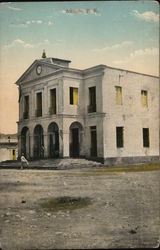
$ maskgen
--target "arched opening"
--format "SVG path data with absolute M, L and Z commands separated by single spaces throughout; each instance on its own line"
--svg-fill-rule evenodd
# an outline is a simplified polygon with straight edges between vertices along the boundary
M 41 159 L 39 158 L 44 158 L 44 142 L 43 133 L 43 129 L 41 125 L 37 125 L 34 130 L 34 158 Z
M 23 155 L 27 158 L 31 157 L 30 156 L 30 144 L 29 135 L 29 131 L 28 127 L 23 127 L 22 131 L 21 132 L 21 154 L 25 154 Z
M 49 157 L 51 158 L 55 158 L 59 157 L 59 130 L 58 125 L 54 122 L 52 122 L 48 127 L 48 135 L 49 141 L 48 139 L 49 144 L 48 145 L 48 149 Z
M 80 155 L 82 140 L 82 133 L 83 129 L 82 125 L 78 122 L 73 122 L 70 127 L 70 136 L 69 134 L 70 140 L 70 157 L 79 157 Z

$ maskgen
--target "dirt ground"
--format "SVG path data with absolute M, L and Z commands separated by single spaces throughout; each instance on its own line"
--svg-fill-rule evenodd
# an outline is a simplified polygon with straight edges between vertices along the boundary
M 135 248 L 158 247 L 159 243 L 160 229 L 160 220 L 159 216 L 160 202 L 160 191 L 159 187 L 160 171 L 156 171 L 120 173 L 101 173 L 83 168 L 84 169 L 56 170 L 10 170 L 0 169 L 0 240 L 1 248 L 5 250 L 42 249 L 79 249 L 106 248 Z M 45 198 L 62 197 L 60 196 L 83 197 L 87 197 L 91 199 L 91 205 L 81 208 L 73 210 L 45 211 L 40 206 L 40 202 Z

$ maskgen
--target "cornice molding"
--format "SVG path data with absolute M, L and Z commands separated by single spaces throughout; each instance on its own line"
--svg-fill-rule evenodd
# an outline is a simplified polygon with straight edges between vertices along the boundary
M 51 78 L 49 77 L 55 76 L 61 73 L 64 77 L 76 79 L 85 79 L 93 77 L 92 76 L 88 74 L 96 73 L 100 73 L 100 70 L 103 74 L 104 72 L 105 65 L 98 65 L 94 67 L 87 69 L 83 70 L 79 69 L 69 68 L 61 66 L 59 66 L 45 62 L 41 62 L 37 60 L 36 59 L 33 63 L 16 82 L 15 84 L 20 85 L 24 85 L 29 84 L 34 82 L 36 83 L 44 79 Z M 29 71 L 30 73 L 35 66 L 36 68 L 36 65 L 45 65 L 48 67 L 56 69 L 57 70 L 49 74 L 42 76 L 38 76 L 40 77 L 36 78 L 26 81 L 22 81 L 23 78 L 28 75 Z M 73 75 L 67 75 L 64 73 L 70 73 Z M 94 77 L 96 76 L 95 74 Z M 77 75 L 79 76 L 76 76 Z
M 37 122 L 35 123 L 42 122 L 48 120 L 48 121 L 51 120 L 52 122 L 54 118 L 55 120 L 61 118 L 73 118 L 78 120 L 79 119 L 88 119 L 96 117 L 105 117 L 106 115 L 106 113 L 98 112 L 94 112 L 96 113 L 92 113 L 83 115 L 78 115 L 64 114 L 48 115 L 47 115 L 40 117 L 31 117 L 30 119 L 24 120 L 20 120 L 18 123 L 18 125 L 20 125 L 24 124 L 25 126 L 29 124 L 31 122 Z

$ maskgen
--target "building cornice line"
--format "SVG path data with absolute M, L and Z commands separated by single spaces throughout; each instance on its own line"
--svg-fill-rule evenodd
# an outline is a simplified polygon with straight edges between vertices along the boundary
M 107 69 L 111 69 L 116 70 L 123 71 L 127 73 L 131 73 L 136 74 L 147 76 L 155 78 L 158 78 L 159 80 L 159 76 L 152 75 L 138 72 L 133 71 L 124 69 L 118 68 L 107 66 L 106 67 Z
M 98 71 L 103 69 L 105 68 L 101 66 L 103 65 L 99 65 L 89 69 L 85 70 L 76 69 L 72 68 L 60 67 L 58 68 L 57 66 L 57 70 L 47 75 L 41 76 L 37 78 L 31 79 L 33 80 L 24 81 L 20 81 L 21 78 L 26 74 L 27 74 L 27 71 L 32 68 L 33 64 L 32 64 L 28 70 L 23 74 L 15 84 L 20 85 L 28 84 L 33 82 L 37 82 L 36 83 L 44 79 L 46 79 L 50 77 L 54 76 L 58 74 L 61 74 L 66 77 L 70 77 L 76 79 L 87 79 L 89 77 L 93 77 L 91 76 L 87 76 L 87 75 L 95 72 L 95 70 L 98 74 Z M 73 76 L 69 76 L 63 75 L 66 73 L 74 73 L 79 75 L 80 76 L 79 78 L 72 75 Z M 45 63 L 40 63 L 43 64 L 49 65 L 51 64 Z M 103 73 L 104 75 L 104 70 Z
M 23 88 L 27 88 L 29 87 L 25 85 L 28 85 L 37 86 L 37 85 L 44 84 L 44 82 L 42 82 L 45 77 L 45 82 L 49 82 L 49 81 L 58 79 L 58 81 L 61 77 L 62 79 L 66 78 L 71 79 L 83 80 L 81 81 L 86 80 L 92 78 L 98 77 L 102 77 L 104 74 L 104 72 L 102 73 L 97 74 L 88 76 L 84 77 L 86 76 L 77 77 L 72 75 L 73 76 L 66 75 L 61 71 L 62 72 L 58 72 L 56 73 L 60 73 L 63 75 L 55 77 L 53 80 L 53 78 L 49 79 L 46 78 L 49 78 L 55 75 L 53 72 L 51 75 L 44 76 L 38 79 L 34 79 L 29 81 L 23 82 Z M 32 84 L 33 82 L 33 85 Z M 46 84 L 47 86 L 47 83 Z
M 92 113 L 83 115 L 79 115 L 63 114 L 51 115 L 47 115 L 44 117 L 38 117 L 40 118 L 34 117 L 27 120 L 21 120 L 18 122 L 16 123 L 21 124 L 22 124 L 26 125 L 30 123 L 31 122 L 36 122 L 37 124 L 38 120 L 40 122 L 45 120 L 46 122 L 46 118 L 48 120 L 52 120 L 52 122 L 54 118 L 55 120 L 61 118 L 70 118 L 83 119 L 87 119 L 95 117 L 104 117 L 106 114 L 107 113 L 97 112 L 93 114 Z
M 36 85 L 38 81 L 40 84 L 40 80 L 41 82 L 44 78 L 47 82 L 47 78 L 48 78 L 54 75 L 61 73 L 63 73 L 62 70 L 58 70 L 50 74 L 42 76 L 41 77 L 26 81 L 22 82 L 21 82 L 17 85 L 23 85 L 35 82 Z
M 61 65 L 54 64 L 47 62 L 39 60 L 35 60 L 30 66 L 22 75 L 16 82 L 17 85 L 24 84 L 35 81 L 43 80 L 43 79 L 63 72 L 74 73 L 78 74 L 83 78 L 88 76 L 85 75 L 90 74 L 96 71 L 108 69 L 123 71 L 123 72 L 137 74 L 146 76 L 155 78 L 159 78 L 159 76 L 156 76 L 148 74 L 137 72 L 129 70 L 118 68 L 113 67 L 101 64 L 85 69 L 78 69 L 65 67 Z M 27 74 L 30 70 L 38 64 L 45 65 L 48 67 L 56 69 L 56 71 L 47 75 L 27 81 L 21 81 Z

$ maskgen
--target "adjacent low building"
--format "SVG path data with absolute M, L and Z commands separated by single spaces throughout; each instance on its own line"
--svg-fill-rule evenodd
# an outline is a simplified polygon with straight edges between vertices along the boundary
M 109 165 L 112 164 L 136 162 L 153 161 L 159 159 L 159 81 L 158 77 L 153 76 L 116 68 L 109 67 L 105 65 L 99 65 L 83 70 L 70 68 L 69 65 L 71 61 L 54 58 L 46 58 L 44 53 L 43 58 L 36 60 L 33 63 L 16 82 L 19 87 L 20 98 L 19 99 L 18 141 L 19 155 L 23 153 L 29 158 L 46 158 L 69 157 L 83 157 L 104 162 Z
M 7 136 L 9 135 L 0 134 L 0 162 L 5 161 L 12 160 L 10 161 L 15 160 L 17 160 L 18 152 L 18 144 L 17 135 L 11 135 Z

